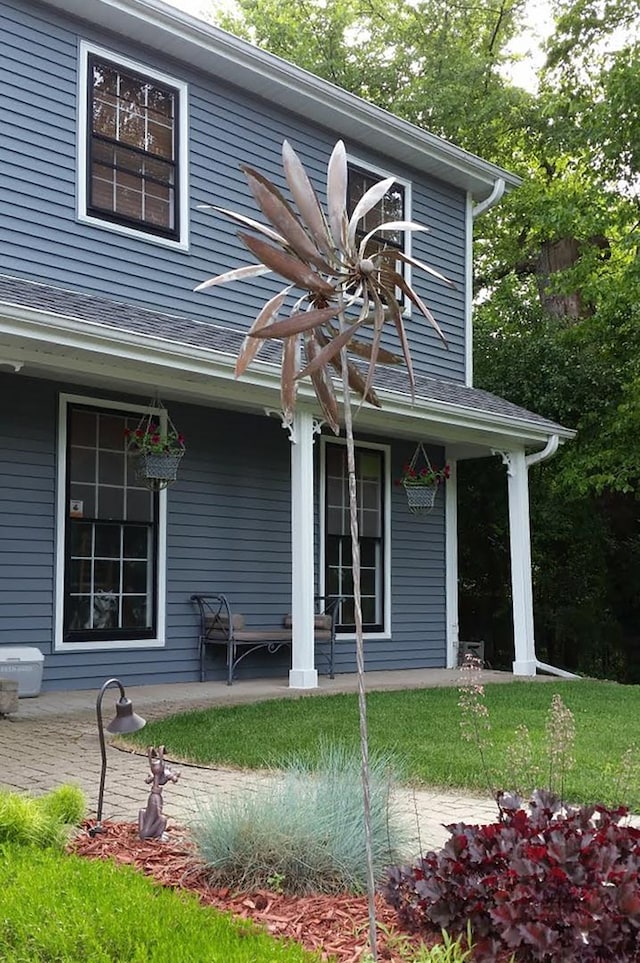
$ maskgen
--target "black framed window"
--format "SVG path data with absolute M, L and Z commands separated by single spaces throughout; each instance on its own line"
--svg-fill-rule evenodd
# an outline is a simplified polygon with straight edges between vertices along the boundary
M 356 235 L 360 240 L 372 230 L 384 223 L 407 220 L 406 203 L 406 192 L 403 184 L 395 182 L 379 203 L 372 208 L 359 223 Z M 349 162 L 348 169 L 347 206 L 350 217 L 356 205 L 365 192 L 381 180 L 382 177 Z M 403 231 L 383 231 L 370 240 L 365 253 L 370 255 L 384 247 L 405 251 L 405 236 Z M 399 258 L 395 263 L 391 262 L 394 270 L 404 276 L 404 264 Z
M 363 627 L 366 632 L 382 631 L 384 626 L 384 562 L 385 558 L 384 525 L 385 454 L 383 450 L 357 446 L 355 454 L 361 560 L 361 582 Z M 337 612 L 337 631 L 353 631 L 355 627 L 347 462 L 347 451 L 344 445 L 327 443 L 325 450 L 325 594 L 330 597 L 342 596 Z
M 64 642 L 151 639 L 156 633 L 156 597 L 158 530 L 158 495 L 138 484 L 126 451 L 125 428 L 135 428 L 140 416 L 70 404 L 67 416 L 67 460 L 63 638 Z
M 87 213 L 115 223 L 126 225 L 169 238 L 178 238 L 179 229 L 178 206 L 178 125 L 179 91 L 95 55 L 90 55 L 88 63 L 88 114 Z

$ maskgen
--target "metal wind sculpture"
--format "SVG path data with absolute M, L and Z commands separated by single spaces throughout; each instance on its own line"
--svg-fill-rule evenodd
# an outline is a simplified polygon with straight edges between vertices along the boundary
M 397 268 L 397 261 L 412 265 L 453 288 L 453 283 L 432 268 L 395 247 L 385 245 L 384 232 L 423 231 L 427 228 L 409 221 L 390 221 L 361 236 L 357 226 L 383 199 L 395 181 L 389 176 L 365 191 L 348 217 L 347 208 L 348 168 L 344 144 L 339 140 L 330 157 L 327 174 L 327 209 L 326 216 L 303 165 L 290 144 L 285 140 L 282 151 L 284 174 L 298 213 L 269 179 L 251 167 L 243 166 L 250 190 L 269 225 L 221 207 L 207 205 L 255 233 L 238 232 L 239 238 L 259 262 L 224 273 L 202 283 L 194 290 L 202 291 L 216 285 L 273 273 L 289 282 L 263 306 L 243 342 L 236 362 L 235 375 L 240 377 L 255 358 L 266 339 L 282 340 L 281 399 L 284 420 L 293 421 L 298 381 L 309 376 L 326 422 L 337 435 L 340 431 L 338 399 L 330 368 L 342 378 L 342 399 L 347 446 L 361 744 L 365 833 L 367 853 L 371 953 L 377 960 L 369 794 L 368 750 L 360 580 L 360 567 L 351 390 L 365 402 L 381 407 L 373 385 L 376 364 L 406 364 L 412 396 L 414 391 L 414 375 L 398 292 L 415 306 L 444 341 L 444 335 L 429 309 Z M 402 350 L 403 358 L 380 347 L 383 331 L 390 322 L 395 327 Z M 279 318 L 294 290 L 302 291 L 285 317 Z M 370 333 L 368 341 L 359 340 L 355 333 L 365 326 Z M 365 362 L 357 366 L 347 352 Z

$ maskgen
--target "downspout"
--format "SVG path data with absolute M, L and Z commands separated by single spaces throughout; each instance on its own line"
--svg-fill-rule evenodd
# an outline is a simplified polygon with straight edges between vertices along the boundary
M 525 456 L 525 462 L 528 470 L 531 466 L 546 460 L 554 455 L 558 449 L 559 441 L 559 436 L 556 434 L 549 436 L 546 447 L 540 451 Z M 545 673 L 568 679 L 576 679 L 580 677 L 566 670 L 543 663 L 537 657 L 535 650 L 535 636 L 534 638 L 534 659 L 536 667 Z
M 473 387 L 473 231 L 474 219 L 485 212 L 491 207 L 499 202 L 506 188 L 505 180 L 499 177 L 494 183 L 491 192 L 485 199 L 474 206 L 471 192 L 467 193 L 465 209 L 465 279 L 464 283 L 465 295 L 465 383 L 467 387 Z

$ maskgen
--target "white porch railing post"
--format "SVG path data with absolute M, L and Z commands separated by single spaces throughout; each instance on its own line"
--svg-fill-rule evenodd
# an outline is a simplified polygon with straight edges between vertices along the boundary
M 298 407 L 295 414 L 291 436 L 292 577 L 292 665 L 289 675 L 289 687 L 294 688 L 308 689 L 317 687 L 318 683 L 314 649 L 314 514 L 313 445 L 317 425 L 311 413 Z

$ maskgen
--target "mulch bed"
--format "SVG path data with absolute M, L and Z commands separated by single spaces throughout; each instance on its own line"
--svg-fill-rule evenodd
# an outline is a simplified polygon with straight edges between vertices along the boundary
M 296 940 L 309 950 L 320 951 L 323 959 L 344 963 L 359 963 L 366 952 L 368 944 L 368 918 L 366 898 L 347 895 L 318 895 L 299 897 L 264 891 L 240 893 L 224 888 L 214 888 L 208 882 L 205 868 L 196 855 L 185 830 L 178 827 L 169 828 L 169 841 L 139 840 L 137 824 L 105 821 L 103 825 L 105 832 L 91 838 L 86 831 L 93 824 L 88 823 L 68 847 L 70 851 L 89 858 L 112 859 L 118 862 L 131 864 L 160 884 L 197 893 L 203 904 L 258 922 L 275 936 Z M 378 947 L 379 958 L 387 963 L 401 963 L 402 958 L 397 952 L 398 940 L 409 940 L 396 926 L 394 911 L 378 896 L 376 902 L 377 919 L 380 925 Z

